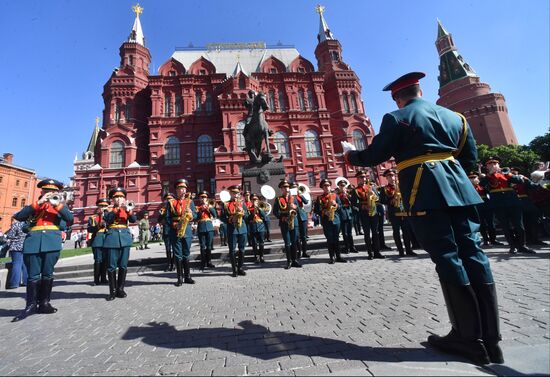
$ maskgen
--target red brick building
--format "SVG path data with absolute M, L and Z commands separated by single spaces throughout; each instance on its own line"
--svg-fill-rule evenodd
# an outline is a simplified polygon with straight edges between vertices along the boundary
M 41 190 L 36 188 L 37 178 L 35 171 L 30 169 L 13 164 L 13 154 L 9 153 L 4 153 L 0 160 L 0 231 L 6 232 L 10 227 L 12 215 L 19 211 L 25 206 L 31 204 L 38 199 Z
M 210 44 L 203 48 L 178 48 L 155 73 L 149 71 L 151 56 L 146 46 L 139 16 L 141 8 L 134 8 L 136 15 L 130 36 L 120 47 L 120 64 L 104 86 L 103 126 L 97 125 L 82 160 L 75 161 L 75 175 L 73 179 L 75 214 L 80 221 L 93 210 L 97 198 L 105 196 L 110 187 L 123 186 L 128 190 L 128 198 L 135 201 L 140 209 L 157 209 L 164 191 L 171 190 L 175 179 L 186 178 L 190 183 L 192 191 L 206 190 L 216 194 L 228 186 L 241 182 L 240 167 L 248 161 L 242 134 L 246 112 L 244 101 L 248 90 L 264 91 L 270 108 L 266 113 L 266 119 L 274 133 L 270 140 L 270 151 L 277 157 L 282 155 L 288 179 L 307 184 L 316 193 L 318 184 L 323 177 L 354 176 L 355 170 L 344 165 L 340 141 L 350 141 L 362 150 L 375 134 L 363 107 L 359 78 L 343 58 L 341 44 L 333 35 L 324 19 L 322 7 L 318 7 L 319 29 L 315 51 L 317 69 L 292 46 L 266 46 L 263 42 Z
M 436 46 L 440 57 L 439 74 L 440 87 L 438 104 L 463 114 L 468 121 L 478 144 L 485 144 L 492 147 L 505 144 L 518 144 L 517 139 L 510 120 L 504 96 L 499 93 L 492 93 L 489 85 L 481 82 L 479 77 L 472 68 L 457 51 L 452 36 L 443 27 L 438 20 L 438 34 L 436 42 Z

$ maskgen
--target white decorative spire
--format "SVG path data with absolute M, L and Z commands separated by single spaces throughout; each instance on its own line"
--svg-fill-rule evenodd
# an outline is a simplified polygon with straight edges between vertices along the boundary
M 143 8 L 138 4 L 132 7 L 133 11 L 136 15 L 130 36 L 129 35 L 128 42 L 137 43 L 143 46 L 145 45 L 145 40 L 142 29 L 139 16 L 143 12 Z
M 238 60 L 234 70 L 232 76 L 235 77 L 237 76 L 239 72 L 241 72 L 247 76 L 248 76 L 247 72 L 245 71 L 240 62 L 240 57 L 241 56 L 237 55 L 237 60 Z
M 319 4 L 315 7 L 316 12 L 318 13 L 320 17 L 319 32 L 317 37 L 319 43 L 323 42 L 326 40 L 332 40 L 334 39 L 333 35 L 328 26 L 328 25 L 325 20 L 323 14 L 325 10 L 325 7 Z

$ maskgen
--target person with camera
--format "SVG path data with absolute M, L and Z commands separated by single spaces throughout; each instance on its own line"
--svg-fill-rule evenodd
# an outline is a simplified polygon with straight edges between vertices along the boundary
M 129 223 L 136 223 L 137 217 L 134 213 L 134 207 L 133 203 L 126 200 L 126 190 L 120 186 L 109 191 L 109 197 L 113 202 L 113 209 L 103 215 L 107 228 L 103 247 L 108 250 L 108 257 L 109 263 L 108 270 L 109 294 L 106 300 L 111 301 L 117 298 L 124 298 L 128 295 L 124 292 L 130 249 L 133 243 L 132 233 L 128 227 Z M 118 280 L 117 277 L 117 267 L 118 269 Z
M 94 260 L 94 285 L 105 284 L 107 283 L 108 250 L 104 248 L 104 244 L 106 231 L 106 223 L 104 219 L 105 214 L 109 211 L 108 209 L 110 202 L 108 198 L 101 198 L 96 201 L 97 208 L 96 213 L 88 219 L 87 230 L 91 236 L 90 240 L 90 244 L 92 248 Z
M 50 304 L 50 298 L 53 285 L 53 277 L 54 267 L 59 258 L 62 245 L 61 228 L 73 221 L 73 215 L 66 206 L 60 193 L 64 186 L 61 182 L 51 179 L 44 179 L 38 183 L 37 187 L 41 189 L 41 194 L 37 202 L 27 206 L 12 216 L 19 221 L 29 221 L 29 226 L 26 230 L 27 235 L 23 244 L 23 259 L 28 272 L 26 292 L 26 307 L 13 321 L 19 321 L 36 312 L 44 314 L 52 314 L 58 310 Z

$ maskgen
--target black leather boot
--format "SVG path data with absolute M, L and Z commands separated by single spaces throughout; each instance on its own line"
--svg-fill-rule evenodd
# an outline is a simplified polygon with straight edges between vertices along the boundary
M 329 260 L 328 264 L 334 264 L 335 262 L 334 246 L 332 243 L 328 243 L 327 245 L 329 254 Z
M 176 260 L 175 262 L 176 266 L 177 280 L 175 284 L 176 287 L 182 286 L 183 282 L 183 270 L 182 261 L 177 259 Z
M 399 256 L 405 256 L 405 253 L 401 239 L 401 238 L 399 235 L 398 237 L 394 237 L 394 240 L 399 253 Z
M 264 256 L 264 245 L 260 243 L 258 252 L 259 254 L 259 262 L 261 263 L 265 263 Z
M 476 295 L 479 306 L 482 328 L 482 337 L 491 363 L 503 364 L 504 360 L 501 348 L 498 344 L 501 339 L 499 320 L 498 304 L 497 299 L 496 287 L 494 283 L 490 284 L 477 284 L 472 286 Z
M 106 284 L 108 283 L 107 274 L 108 263 L 105 259 L 102 263 L 101 261 L 100 270 L 100 284 Z
M 185 259 L 183 259 L 182 262 L 184 274 L 184 283 L 187 284 L 195 284 L 195 281 L 191 278 L 190 273 L 190 269 L 189 260 Z
M 100 285 L 101 264 L 102 263 L 99 263 L 95 262 L 94 265 L 93 271 L 94 281 L 94 285 Z
M 107 274 L 109 286 L 109 295 L 106 299 L 107 301 L 111 301 L 115 299 L 116 297 L 116 286 L 117 288 L 116 281 L 116 270 L 112 271 L 108 271 Z
M 253 245 L 253 249 L 254 263 L 260 263 L 258 252 L 258 248 L 256 242 L 254 242 Z
M 238 275 L 242 276 L 246 276 L 246 272 L 245 272 L 243 267 L 244 261 L 244 253 L 241 251 L 239 251 L 238 254 L 238 269 L 237 271 Z
M 336 257 L 335 260 L 336 262 L 341 263 L 347 263 L 347 260 L 346 260 L 341 256 L 339 248 L 338 243 L 334 243 L 333 249 Z
M 301 253 L 303 258 L 310 258 L 310 255 L 307 254 L 307 241 L 308 240 L 304 239 L 300 241 L 301 243 Z
M 298 253 L 297 249 L 296 244 L 295 244 L 291 246 L 291 261 L 292 259 L 291 266 L 293 267 L 300 268 L 303 266 L 298 262 L 297 257 L 297 253 Z
M 128 296 L 124 290 L 125 284 L 126 279 L 127 269 L 118 268 L 118 272 L 117 291 L 116 296 L 119 298 L 124 298 Z
M 289 246 L 285 246 L 285 250 L 286 258 L 287 261 L 285 266 L 284 269 L 290 269 L 292 266 L 291 249 L 291 247 Z
M 428 338 L 428 343 L 433 346 L 445 352 L 458 355 L 466 358 L 477 364 L 483 365 L 490 362 L 487 352 L 482 339 L 482 326 L 478 301 L 471 285 L 462 286 L 441 282 L 441 286 L 452 328 L 449 334 L 445 336 L 431 335 Z
M 213 269 L 215 268 L 215 266 L 212 262 L 212 251 L 209 249 L 208 248 L 206 253 L 207 257 L 207 260 L 206 267 Z
M 26 305 L 24 310 L 20 312 L 17 316 L 12 319 L 12 322 L 16 322 L 24 319 L 30 315 L 36 313 L 37 309 L 37 300 L 40 282 L 41 281 L 33 281 L 31 282 L 27 282 L 26 291 Z
M 207 257 L 206 252 L 207 254 L 207 250 L 206 249 L 202 251 L 201 250 L 200 257 L 200 268 L 199 266 L 200 271 L 204 271 L 205 267 L 206 267 Z
M 348 239 L 349 251 L 351 253 L 358 253 L 358 251 L 354 245 L 354 240 L 352 235 L 348 235 Z
M 238 276 L 237 271 L 236 263 L 235 259 L 235 255 L 230 253 L 230 259 L 232 270 L 232 277 L 236 277 Z
M 530 248 L 526 247 L 525 232 L 526 231 L 518 230 L 516 233 L 517 238 L 517 242 L 516 246 L 518 253 L 536 254 L 536 252 Z
M 58 310 L 50 304 L 50 300 L 53 283 L 53 278 L 49 279 L 42 279 L 40 284 L 39 297 L 38 301 L 39 303 L 38 309 L 38 313 L 45 314 L 54 314 Z

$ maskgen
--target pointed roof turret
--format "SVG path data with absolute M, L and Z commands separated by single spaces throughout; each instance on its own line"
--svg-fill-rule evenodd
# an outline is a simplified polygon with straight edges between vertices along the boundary
M 99 122 L 100 118 L 96 116 L 96 124 L 85 153 L 88 152 L 94 153 L 95 147 L 97 142 L 99 138 L 100 129 L 99 126 Z
M 438 39 L 445 36 L 449 35 L 449 34 L 445 29 L 441 23 L 441 22 L 438 18 L 437 20 L 438 24 L 438 28 L 437 37 Z
M 234 70 L 232 76 L 235 77 L 237 76 L 239 72 L 241 72 L 245 75 L 248 76 L 248 74 L 242 66 L 239 60 L 238 60 Z
M 128 42 L 137 43 L 145 47 L 145 40 L 142 29 L 139 16 L 143 12 L 143 8 L 139 4 L 137 4 L 131 8 L 136 15 L 132 29 L 132 30 L 128 39 Z
M 334 37 L 328 26 L 328 25 L 325 20 L 323 14 L 325 11 L 325 7 L 319 4 L 315 7 L 316 12 L 318 13 L 320 17 L 319 32 L 317 38 L 319 43 L 323 42 L 327 40 L 334 40 Z

